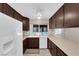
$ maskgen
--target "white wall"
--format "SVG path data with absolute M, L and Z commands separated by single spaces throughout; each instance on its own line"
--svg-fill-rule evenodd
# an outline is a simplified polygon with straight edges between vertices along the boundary
M 15 55 L 15 56 L 19 55 L 23 55 L 23 54 L 22 51 L 23 53 L 22 46 L 23 46 L 22 43 L 22 38 L 23 40 L 22 33 L 22 23 L 21 22 L 14 19 L 4 14 L 0 13 L 0 55 L 11 55 L 11 56 Z
M 30 19 L 30 35 L 32 35 L 33 29 L 33 24 L 44 25 L 48 25 L 48 29 L 49 27 L 49 20 L 45 19 L 47 20 L 43 19 L 38 19 L 40 20 L 36 19 L 34 20 L 35 19 Z

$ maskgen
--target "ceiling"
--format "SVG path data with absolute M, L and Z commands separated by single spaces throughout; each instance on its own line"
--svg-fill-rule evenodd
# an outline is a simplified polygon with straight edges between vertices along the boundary
M 41 20 L 42 19 L 46 19 L 45 20 L 50 18 L 63 4 L 64 3 L 9 3 L 10 7 L 11 6 L 22 15 L 31 19 L 38 19 L 40 15 Z

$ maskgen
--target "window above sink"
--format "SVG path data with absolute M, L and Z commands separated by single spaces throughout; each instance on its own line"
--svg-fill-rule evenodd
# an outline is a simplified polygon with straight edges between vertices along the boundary
M 47 25 L 38 25 L 34 24 L 33 27 L 33 34 L 37 35 L 46 36 L 48 35 L 48 29 Z

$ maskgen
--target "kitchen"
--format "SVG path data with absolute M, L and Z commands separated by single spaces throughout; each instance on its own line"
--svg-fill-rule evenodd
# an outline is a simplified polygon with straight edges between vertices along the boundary
M 15 3 L 0 3 L 0 19 L 4 19 L 5 20 L 0 20 L 1 25 L 0 28 L 2 28 L 0 32 L 0 33 L 4 33 L 5 34 L 1 34 L 0 37 L 2 40 L 0 42 L 1 43 L 0 46 L 1 46 L 0 49 L 0 53 L 1 51 L 0 55 L 8 56 L 11 55 L 15 55 L 20 56 L 18 55 L 23 56 L 21 55 L 28 56 L 79 56 L 79 35 L 78 37 L 79 33 L 79 10 L 78 6 L 79 8 L 79 3 L 17 3 L 19 4 Z M 9 32 L 9 35 L 12 35 L 10 36 L 8 36 L 8 35 Z M 13 51 L 14 49 L 16 51 Z M 1 26 L 4 25 L 3 27 Z M 6 36 L 5 38 L 3 37 Z M 12 50 L 13 52 L 11 53 Z M 42 54 L 39 53 L 41 52 Z M 42 53 L 41 51 L 42 49 Z M 16 52 L 17 50 L 17 54 Z M 11 19 L 13 20 L 10 20 Z M 6 25 L 7 24 L 9 25 Z M 11 29 L 8 29 L 9 28 Z M 3 42 L 5 43 L 2 43 Z

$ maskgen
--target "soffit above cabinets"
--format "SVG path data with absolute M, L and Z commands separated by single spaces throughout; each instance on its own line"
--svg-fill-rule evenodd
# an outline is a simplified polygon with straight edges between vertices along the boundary
M 46 20 L 49 19 L 60 7 L 65 3 L 9 3 L 10 7 L 11 6 L 22 15 L 31 19 L 38 19 L 36 18 L 40 15 L 38 15 L 40 12 L 41 16 L 40 14 L 41 18 L 45 20 L 46 18 Z

